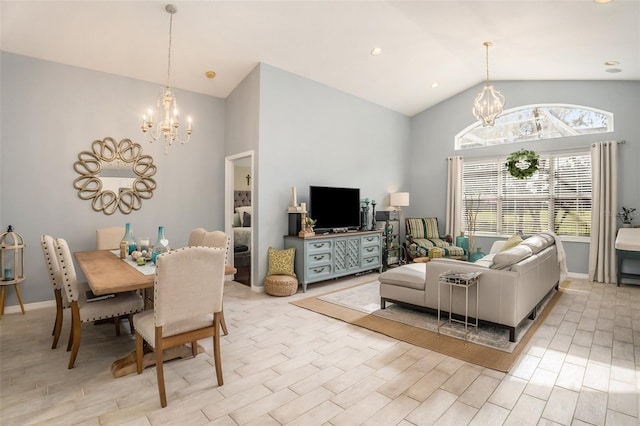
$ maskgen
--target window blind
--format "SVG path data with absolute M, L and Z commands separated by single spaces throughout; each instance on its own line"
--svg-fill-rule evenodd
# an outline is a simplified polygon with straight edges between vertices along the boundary
M 579 154 L 557 154 L 540 157 L 538 172 L 529 178 L 520 180 L 511 176 L 505 166 L 505 160 L 498 160 L 465 162 L 463 169 L 463 228 L 469 232 L 470 213 L 475 214 L 476 234 L 495 235 L 510 235 L 519 231 L 529 234 L 551 229 L 558 235 L 573 236 L 590 236 L 591 186 L 591 160 L 589 154 Z

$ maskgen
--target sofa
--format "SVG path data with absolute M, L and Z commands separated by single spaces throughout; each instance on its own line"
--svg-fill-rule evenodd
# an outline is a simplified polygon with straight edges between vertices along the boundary
M 414 259 L 418 257 L 431 257 L 429 251 L 434 248 L 442 249 L 443 257 L 447 257 L 457 259 L 461 259 L 468 255 L 463 248 L 459 247 L 452 243 L 452 236 L 439 236 L 438 222 L 436 218 L 432 217 L 430 218 L 409 218 L 405 219 L 405 234 L 407 253 L 409 258 Z
M 564 253 L 560 242 L 556 243 L 555 235 L 549 232 L 535 235 L 523 240 L 512 242 L 515 236 L 507 241 L 495 241 L 488 255 L 474 263 L 444 258 L 433 259 L 426 263 L 414 263 L 391 269 L 379 275 L 381 304 L 381 308 L 385 309 L 388 302 L 403 304 L 435 312 L 438 306 L 438 294 L 437 287 L 440 274 L 450 271 L 455 272 L 480 272 L 478 279 L 478 312 L 475 312 L 476 302 L 476 291 L 469 291 L 469 317 L 475 321 L 476 315 L 481 323 L 491 323 L 509 329 L 509 340 L 514 342 L 516 329 L 526 317 L 535 319 L 537 307 L 547 294 L 559 285 L 561 268 L 558 252 Z M 464 316 L 465 310 L 464 292 L 454 290 L 451 312 L 455 316 Z M 442 287 L 441 292 L 441 307 L 449 307 L 449 292 Z

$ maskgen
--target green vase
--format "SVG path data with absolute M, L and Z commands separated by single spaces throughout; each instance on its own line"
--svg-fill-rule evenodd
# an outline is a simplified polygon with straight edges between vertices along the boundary
M 483 253 L 481 248 L 477 248 L 477 251 L 470 255 L 469 261 L 471 262 L 475 262 L 485 256 L 485 253 Z
M 463 248 L 465 252 L 465 255 L 468 256 L 469 254 L 469 238 L 463 234 L 465 232 L 461 232 L 460 236 L 457 236 L 455 241 L 455 245 L 458 247 Z

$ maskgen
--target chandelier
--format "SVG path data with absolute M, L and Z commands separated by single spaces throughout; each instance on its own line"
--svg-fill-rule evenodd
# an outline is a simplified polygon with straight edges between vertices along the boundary
M 164 138 L 165 148 L 165 155 L 168 154 L 168 147 L 175 141 L 179 142 L 184 144 L 189 141 L 192 133 L 191 124 L 191 117 L 187 119 L 186 137 L 182 139 L 178 132 L 180 125 L 180 120 L 175 95 L 170 85 L 171 53 L 172 31 L 172 24 L 173 16 L 177 11 L 176 5 L 168 4 L 165 7 L 166 12 L 170 14 L 168 58 L 167 83 L 158 99 L 155 111 L 149 109 L 148 113 L 143 116 L 142 130 L 149 142 L 153 142 L 161 138 Z M 156 126 L 154 116 L 159 120 Z
M 484 42 L 484 46 L 486 47 L 486 82 L 483 90 L 475 99 L 473 109 L 473 113 L 477 119 L 482 121 L 483 126 L 493 126 L 495 118 L 502 113 L 505 102 L 504 96 L 502 95 L 491 86 L 489 80 L 489 64 L 488 53 L 489 47 L 493 44 L 490 42 Z

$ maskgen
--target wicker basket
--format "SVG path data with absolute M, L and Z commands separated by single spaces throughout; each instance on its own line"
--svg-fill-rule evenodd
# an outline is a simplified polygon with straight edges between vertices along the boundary
M 285 275 L 270 275 L 265 278 L 264 283 L 264 289 L 265 293 L 274 296 L 289 296 L 294 294 L 297 292 L 298 284 L 299 284 L 297 278 L 291 276 Z

